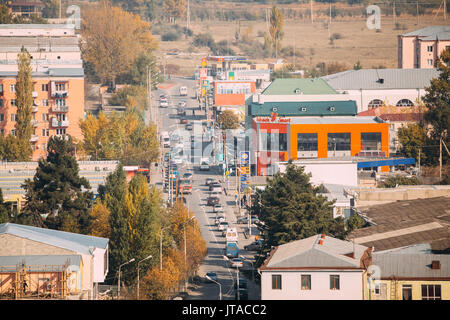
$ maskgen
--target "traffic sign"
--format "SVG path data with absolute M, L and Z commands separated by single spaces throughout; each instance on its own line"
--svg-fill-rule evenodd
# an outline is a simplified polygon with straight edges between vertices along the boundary
M 250 173 L 250 167 L 240 167 L 240 171 L 241 175 L 249 175 Z
M 204 88 L 208 88 L 209 86 L 209 80 L 202 80 L 202 87 Z
M 241 164 L 247 165 L 249 162 L 249 152 L 247 151 L 241 151 Z

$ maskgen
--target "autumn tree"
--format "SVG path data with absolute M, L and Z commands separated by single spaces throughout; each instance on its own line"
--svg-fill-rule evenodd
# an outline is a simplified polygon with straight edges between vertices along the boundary
M 416 123 L 412 123 L 405 126 L 400 127 L 397 132 L 398 139 L 401 146 L 401 152 L 408 157 L 415 158 L 417 162 L 419 159 L 419 153 L 422 155 L 420 160 L 422 164 L 430 162 L 428 156 L 429 152 L 429 148 L 427 148 L 427 144 L 429 141 L 426 128 L 421 124 Z
M 150 27 L 149 23 L 144 21 L 137 15 L 125 11 L 118 7 L 112 6 L 108 0 L 103 0 L 96 5 L 90 6 L 83 12 L 83 19 L 82 32 L 83 40 L 81 47 L 84 61 L 92 66 L 95 72 L 104 83 L 109 83 L 114 88 L 117 77 L 127 73 L 135 61 L 141 54 L 152 52 L 156 47 L 156 42 L 150 32 Z
M 99 200 L 97 200 L 93 207 L 91 211 L 92 222 L 90 228 L 90 235 L 98 237 L 109 238 L 110 234 L 110 230 L 109 219 L 110 212 L 106 206 Z
M 239 128 L 240 121 L 239 116 L 235 114 L 232 110 L 224 110 L 218 117 L 218 122 L 220 125 L 222 130 L 235 129 Z
M 275 51 L 275 54 L 277 57 L 281 49 L 281 40 L 283 39 L 284 33 L 283 31 L 284 19 L 282 12 L 275 6 L 273 6 L 271 11 L 270 20 L 269 34 L 270 34 L 272 46 Z
M 18 140 L 19 152 L 16 156 L 16 161 L 28 161 L 31 159 L 32 151 L 30 141 L 31 136 L 34 130 L 33 126 L 31 122 L 32 118 L 32 111 L 33 99 L 32 95 L 33 89 L 33 84 L 31 76 L 31 57 L 27 50 L 22 46 L 21 52 L 18 55 L 18 71 L 17 80 L 15 86 L 17 108 L 15 130 L 15 135 Z

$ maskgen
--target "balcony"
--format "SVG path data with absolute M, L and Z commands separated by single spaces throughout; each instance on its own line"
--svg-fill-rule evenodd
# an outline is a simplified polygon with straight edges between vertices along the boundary
M 30 142 L 37 142 L 38 140 L 38 136 L 36 135 L 32 135 L 30 139 Z
M 69 106 L 62 106 L 52 105 L 51 110 L 52 112 L 59 113 L 64 113 L 69 111 Z
M 51 97 L 54 98 L 64 98 L 68 97 L 68 93 L 70 93 L 66 90 L 64 91 L 55 91 L 51 92 Z
M 30 121 L 32 126 L 35 127 L 39 126 L 38 125 L 38 121 L 36 120 L 32 120 Z
M 51 125 L 52 123 L 52 127 L 60 128 L 61 127 L 68 127 L 69 125 L 69 121 L 67 120 L 63 120 L 59 121 L 56 117 L 53 117 L 52 120 Z
M 38 112 L 38 107 L 37 106 L 33 106 L 32 108 L 32 112 L 34 113 Z
M 35 98 L 39 97 L 38 96 L 38 92 L 37 91 L 33 91 L 32 93 L 32 97 Z

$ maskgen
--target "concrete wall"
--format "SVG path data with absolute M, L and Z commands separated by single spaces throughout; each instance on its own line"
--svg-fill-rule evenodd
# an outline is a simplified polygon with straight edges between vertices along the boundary
M 69 250 L 60 248 L 50 245 L 30 240 L 12 235 L 8 234 L 0 235 L 0 256 L 30 255 L 69 255 L 76 254 L 78 253 Z
M 274 271 L 266 272 L 262 272 L 261 281 L 261 300 L 363 300 L 363 271 L 323 271 L 286 271 L 278 272 Z M 311 290 L 301 290 L 301 274 L 307 274 L 311 275 Z M 272 289 L 272 274 L 278 274 L 282 275 L 282 290 Z M 340 290 L 330 290 L 330 275 L 340 275 Z
M 352 189 L 352 191 L 357 193 L 357 201 L 358 205 L 361 201 L 386 201 L 409 200 L 423 198 L 421 199 L 428 198 L 444 196 L 449 197 L 450 195 L 450 186 L 413 186 L 409 187 L 388 188 L 386 189 L 382 188 Z

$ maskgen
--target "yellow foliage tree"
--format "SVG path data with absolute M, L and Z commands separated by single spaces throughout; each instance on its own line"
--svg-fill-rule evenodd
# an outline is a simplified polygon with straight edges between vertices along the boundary
M 97 201 L 93 207 L 91 213 L 93 220 L 91 226 L 91 230 L 89 235 L 99 237 L 109 238 L 111 227 L 110 229 L 109 218 L 110 212 L 107 208 L 101 201 Z
M 103 82 L 111 82 L 114 88 L 116 79 L 119 75 L 127 73 L 135 60 L 143 53 L 150 52 L 156 49 L 157 44 L 150 32 L 150 24 L 144 21 L 137 15 L 127 12 L 120 8 L 112 6 L 110 2 L 106 0 L 102 0 L 96 5 L 87 7 L 83 12 L 82 39 L 81 45 L 83 56 L 83 60 L 93 66 L 95 72 Z

